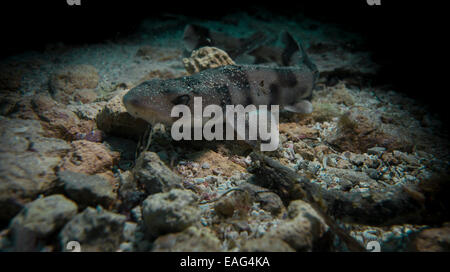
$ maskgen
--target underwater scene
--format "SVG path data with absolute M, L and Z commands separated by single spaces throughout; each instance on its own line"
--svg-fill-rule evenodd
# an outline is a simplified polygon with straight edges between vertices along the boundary
M 391 30 L 385 40 L 363 17 L 390 12 L 387 1 L 354 1 L 356 12 L 332 10 L 340 5 L 304 5 L 272 7 L 268 5 L 225 8 L 203 5 L 172 9 L 168 3 L 162 10 L 125 3 L 113 8 L 115 15 L 103 13 L 89 1 L 69 0 L 54 5 L 56 11 L 46 10 L 41 21 L 35 17 L 24 18 L 28 29 L 17 27 L 3 34 L 12 41 L 0 59 L 0 252 L 38 251 L 43 252 L 79 251 L 122 252 L 348 252 L 375 251 L 379 252 L 450 251 L 449 147 L 447 123 L 442 112 L 442 101 L 430 102 L 417 74 L 402 75 L 399 66 L 411 71 L 421 55 L 418 44 L 407 46 L 412 61 L 399 64 L 405 57 L 395 59 L 402 35 Z

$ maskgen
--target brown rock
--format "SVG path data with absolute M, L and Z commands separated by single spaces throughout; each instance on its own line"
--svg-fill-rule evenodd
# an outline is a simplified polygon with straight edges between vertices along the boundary
M 97 174 L 102 174 L 110 180 L 112 179 L 112 173 L 111 171 L 113 167 L 117 162 L 119 157 L 119 153 L 108 150 L 106 146 L 100 143 L 97 143 L 84 140 L 79 140 L 71 142 L 72 150 L 63 158 L 63 162 L 61 166 L 61 171 L 66 170 L 90 175 Z
M 161 252 L 216 252 L 221 251 L 221 244 L 219 239 L 215 236 L 213 232 L 206 228 L 198 228 L 193 226 L 188 228 L 182 232 L 173 234 L 169 234 L 165 235 L 159 237 L 154 241 L 152 251 Z
M 342 159 L 338 159 L 336 164 L 336 168 L 343 169 L 349 169 L 353 166 L 352 165 L 348 160 Z
M 382 154 L 381 159 L 383 161 L 389 165 L 396 165 L 400 163 L 400 161 L 394 156 L 392 152 L 390 152 L 388 153 L 386 152 Z
M 261 208 L 269 212 L 274 216 L 282 215 L 286 210 L 284 205 L 280 197 L 275 193 L 270 191 L 265 188 L 249 183 L 245 183 L 239 187 L 247 192 L 248 192 L 251 197 L 251 201 L 259 203 Z
M 72 140 L 77 139 L 80 135 L 90 133 L 94 127 L 93 121 L 87 120 L 81 120 L 70 110 L 63 104 L 57 102 L 47 95 L 37 95 L 35 96 L 25 97 L 21 98 L 15 103 L 14 110 L 9 113 L 7 116 L 15 118 L 39 120 L 45 132 L 45 136 L 59 138 L 66 140 Z
M 98 101 L 100 102 L 95 102 L 87 104 L 72 104 L 67 106 L 67 108 L 76 114 L 80 119 L 85 120 L 91 120 L 95 121 L 97 117 L 97 116 L 102 110 L 103 109 L 107 102 L 103 101 Z
M 232 176 L 236 172 L 243 172 L 247 171 L 240 165 L 231 161 L 230 159 L 223 155 L 219 153 L 215 152 L 211 150 L 206 150 L 208 151 L 203 151 L 195 153 L 190 155 L 196 163 L 197 162 L 201 166 L 206 163 L 210 165 L 210 168 L 205 168 L 199 167 L 197 177 L 203 177 L 216 173 L 220 172 L 223 176 Z
M 151 194 L 170 191 L 172 189 L 177 188 L 182 189 L 182 178 L 176 174 L 168 167 L 165 164 L 159 157 L 156 153 L 147 151 L 140 154 L 136 161 L 136 164 L 133 170 L 133 174 L 135 178 L 144 188 L 147 193 Z
M 95 207 L 101 204 L 104 208 L 108 208 L 116 198 L 116 194 L 113 189 L 113 184 L 100 176 L 96 175 L 89 175 L 68 171 L 60 171 L 58 174 L 59 181 L 64 189 L 65 194 L 71 199 L 75 201 L 80 207 L 81 210 L 89 206 Z
M 78 90 L 74 93 L 73 100 L 77 102 L 81 102 L 85 104 L 90 103 L 95 101 L 97 97 L 97 93 L 93 90 L 89 89 L 80 89 L 82 90 Z
M 354 185 L 361 183 L 377 184 L 376 183 L 376 181 L 371 178 L 364 172 L 359 172 L 349 169 L 344 169 L 329 167 L 327 167 L 326 170 L 329 175 L 338 177 L 345 180 L 349 181 Z
M 241 252 L 295 252 L 295 250 L 288 244 L 282 240 L 278 238 L 264 236 L 261 238 L 253 239 L 246 242 L 242 248 L 241 247 Z
M 294 150 L 297 154 L 301 155 L 304 159 L 311 161 L 313 161 L 315 157 L 315 150 L 311 147 L 310 147 L 305 143 L 303 141 L 299 141 L 295 143 L 294 144 Z
M 314 148 L 315 154 L 317 158 L 322 159 L 324 156 L 329 154 L 332 153 L 331 149 L 327 146 L 322 144 L 315 147 Z
M 446 252 L 450 251 L 450 225 L 447 224 L 440 228 L 433 228 L 424 230 L 420 232 L 416 238 L 412 241 L 412 245 L 413 249 L 417 251 L 432 252 Z
M 220 198 L 214 205 L 214 211 L 219 215 L 225 217 L 230 217 L 236 214 L 241 217 L 246 217 L 251 207 L 254 200 L 247 190 L 246 192 L 239 191 L 235 191 L 228 194 Z
M 197 223 L 201 215 L 201 211 L 198 205 L 198 196 L 189 190 L 172 189 L 171 191 L 164 193 L 158 193 L 150 195 L 142 204 L 142 216 L 146 234 L 150 238 L 154 237 L 155 238 L 163 234 L 179 232 L 184 230 L 192 225 Z
M 14 244 L 14 251 L 35 251 L 39 250 L 39 244 L 45 243 L 45 238 L 54 234 L 64 226 L 72 217 L 76 215 L 78 208 L 74 202 L 59 194 L 55 194 L 47 197 L 39 198 L 26 205 L 19 214 L 12 219 L 10 224 L 11 234 Z
M 66 67 L 56 72 L 51 76 L 49 84 L 54 98 L 58 101 L 62 102 L 66 104 L 71 101 L 75 90 L 82 89 L 93 89 L 97 87 L 100 78 L 96 68 L 90 65 L 75 65 Z
M 47 132 L 48 136 L 70 140 L 77 139 L 80 135 L 90 133 L 93 129 L 95 124 L 91 121 L 81 120 L 70 110 L 64 105 L 56 102 L 48 96 L 40 95 L 34 97 L 31 102 L 35 113 L 36 113 L 41 121 L 44 128 Z
M 320 247 L 323 247 L 319 250 L 330 250 L 332 243 L 332 235 L 329 235 L 330 229 L 321 216 L 307 203 L 301 200 L 295 200 L 288 206 L 288 219 L 282 222 L 268 233 L 269 237 L 280 239 L 287 243 L 291 247 L 297 251 L 311 251 Z
M 98 128 L 106 133 L 121 137 L 127 137 L 137 139 L 144 133 L 147 128 L 149 124 L 145 121 L 141 119 L 137 119 L 131 116 L 127 111 L 122 101 L 123 96 L 128 92 L 128 90 L 124 90 L 114 97 L 106 104 L 102 110 L 97 116 L 96 122 Z
M 71 241 L 76 241 L 80 243 L 82 252 L 110 252 L 117 251 L 121 242 L 124 240 L 123 233 L 126 220 L 126 216 L 101 209 L 89 207 L 72 218 L 62 229 L 58 236 L 62 251 L 70 251 L 70 248 L 67 248 L 67 244 Z
M 7 116 L 11 118 L 30 119 L 34 120 L 38 120 L 40 119 L 36 113 L 35 113 L 31 102 L 33 98 L 32 96 L 22 97 L 18 96 L 14 97 L 8 95 L 8 98 L 13 99 L 12 103 L 14 103 L 14 107 L 8 111 Z
M 32 200 L 39 194 L 47 192 L 53 188 L 56 184 L 56 178 L 55 171 L 61 164 L 61 158 L 65 156 L 70 149 L 70 145 L 64 141 L 59 139 L 43 137 L 45 133 L 40 123 L 35 120 L 27 120 L 4 118 L 0 118 L 0 209 L 0 221 L 6 221 L 11 218 L 22 208 L 24 204 Z

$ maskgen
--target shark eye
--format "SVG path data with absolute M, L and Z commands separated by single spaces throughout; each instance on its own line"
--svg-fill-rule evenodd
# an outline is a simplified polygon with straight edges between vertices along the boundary
M 181 95 L 177 97 L 173 100 L 172 101 L 173 104 L 176 105 L 182 104 L 187 105 L 189 103 L 190 99 L 189 95 Z

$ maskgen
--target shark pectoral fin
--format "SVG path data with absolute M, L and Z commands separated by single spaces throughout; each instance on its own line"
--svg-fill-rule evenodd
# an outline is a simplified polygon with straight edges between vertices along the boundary
M 302 100 L 302 101 L 295 103 L 297 104 L 284 106 L 284 109 L 291 112 L 309 114 L 307 113 L 312 113 L 313 109 L 312 103 L 310 101 L 306 100 Z

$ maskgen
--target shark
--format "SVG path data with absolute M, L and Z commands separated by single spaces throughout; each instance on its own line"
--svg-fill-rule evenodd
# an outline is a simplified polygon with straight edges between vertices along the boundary
M 282 32 L 282 39 L 284 47 L 280 57 L 282 66 L 276 67 L 261 65 L 230 65 L 204 70 L 192 75 L 171 79 L 154 79 L 146 81 L 131 89 L 123 98 L 123 103 L 129 114 L 137 118 L 141 118 L 152 124 L 159 123 L 170 125 L 177 119 L 171 116 L 171 110 L 176 105 L 187 105 L 193 112 L 193 105 L 194 97 L 201 97 L 204 107 L 211 104 L 220 105 L 224 110 L 226 105 L 268 105 L 278 105 L 286 111 L 298 113 L 311 113 L 313 109 L 311 102 L 314 87 L 320 72 L 305 51 L 301 43 L 297 42 L 288 32 Z

